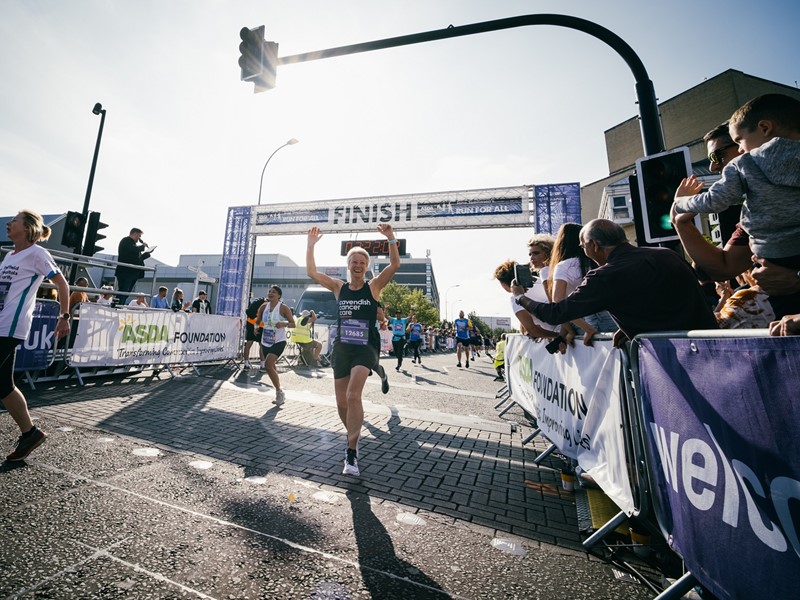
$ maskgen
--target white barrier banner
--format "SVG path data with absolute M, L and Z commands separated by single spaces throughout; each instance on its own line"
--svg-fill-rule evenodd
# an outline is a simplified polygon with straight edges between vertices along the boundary
M 509 335 L 506 348 L 506 371 L 511 397 L 536 418 L 543 435 L 558 447 L 561 453 L 578 461 L 579 465 L 590 474 L 607 495 L 627 514 L 633 514 L 634 504 L 628 476 L 623 432 L 622 428 L 619 350 L 614 349 L 611 341 L 595 341 L 593 347 L 586 347 L 578 339 L 574 348 L 569 348 L 566 354 L 548 354 L 543 343 L 537 343 L 522 335 Z
M 92 303 L 83 303 L 80 308 L 80 317 L 77 321 L 77 333 L 68 361 L 71 366 L 141 365 L 202 362 L 234 358 L 238 353 L 241 319 L 236 317 L 148 309 L 112 308 Z

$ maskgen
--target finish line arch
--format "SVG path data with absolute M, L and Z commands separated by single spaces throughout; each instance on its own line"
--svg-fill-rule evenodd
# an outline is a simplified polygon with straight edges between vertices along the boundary
M 242 316 L 247 305 L 257 236 L 302 235 L 315 225 L 328 234 L 372 232 L 378 223 L 390 223 L 401 231 L 411 231 L 530 227 L 538 231 L 553 232 L 564 222 L 580 222 L 580 188 L 578 183 L 540 185 L 527 185 L 512 187 L 381 196 L 266 205 L 230 207 L 227 220 L 217 303 L 217 315 Z

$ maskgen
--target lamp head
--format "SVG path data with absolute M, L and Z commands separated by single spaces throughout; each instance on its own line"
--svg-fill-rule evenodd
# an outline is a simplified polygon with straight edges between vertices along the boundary
M 96 115 L 99 115 L 103 109 L 101 103 L 96 103 L 92 109 L 92 113 Z
M 295 138 L 291 138 L 285 143 L 288 145 L 293 145 L 299 143 L 299 142 L 300 141 Z

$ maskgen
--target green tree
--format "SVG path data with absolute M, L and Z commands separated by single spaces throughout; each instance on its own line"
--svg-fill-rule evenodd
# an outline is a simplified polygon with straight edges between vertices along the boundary
M 383 289 L 380 299 L 387 311 L 387 317 L 393 316 L 398 309 L 404 317 L 414 312 L 419 322 L 427 324 L 439 324 L 439 314 L 437 309 L 419 289 L 411 289 L 405 285 L 391 282 Z
M 485 322 L 480 319 L 474 311 L 472 311 L 466 316 L 471 320 L 473 325 L 477 326 L 482 336 L 486 336 L 490 334 L 491 330 L 489 326 Z

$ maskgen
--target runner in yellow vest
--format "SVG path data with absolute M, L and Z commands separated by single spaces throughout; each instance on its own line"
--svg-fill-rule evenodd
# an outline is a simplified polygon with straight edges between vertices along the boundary
M 295 320 L 296 325 L 292 333 L 292 339 L 300 348 L 305 359 L 310 357 L 309 366 L 314 367 L 319 366 L 319 361 L 322 345 L 320 342 L 313 339 L 311 333 L 311 327 L 317 319 L 317 314 L 313 311 L 303 311 Z
M 493 365 L 497 372 L 497 377 L 495 377 L 494 381 L 505 381 L 505 362 L 504 357 L 506 342 L 506 334 L 502 333 L 499 341 L 496 346 L 496 353 L 494 358 Z

